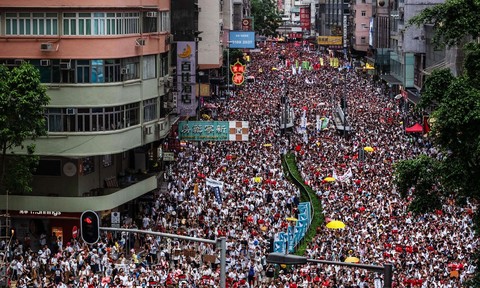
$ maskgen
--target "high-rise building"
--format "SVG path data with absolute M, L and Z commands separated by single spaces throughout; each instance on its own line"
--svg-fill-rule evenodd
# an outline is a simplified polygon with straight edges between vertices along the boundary
M 26 61 L 38 68 L 51 100 L 45 111 L 48 135 L 35 140 L 36 152 L 41 158 L 34 178 L 32 195 L 3 195 L 0 199 L 0 210 L 8 209 L 18 227 L 29 227 L 20 218 L 25 217 L 42 217 L 51 221 L 50 226 L 67 239 L 71 238 L 72 225 L 78 224 L 78 213 L 85 210 L 108 211 L 157 188 L 157 177 L 155 173 L 163 164 L 163 143 L 176 119 L 172 112 L 175 106 L 170 89 L 171 83 L 169 50 L 172 39 L 170 35 L 170 0 L 127 0 L 107 1 L 85 0 L 81 1 L 65 0 L 2 0 L 0 4 L 0 34 L 3 40 L 0 44 L 0 62 L 11 67 Z

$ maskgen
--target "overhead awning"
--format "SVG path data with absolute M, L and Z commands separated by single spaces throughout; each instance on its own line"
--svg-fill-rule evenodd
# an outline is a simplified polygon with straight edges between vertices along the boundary
M 388 75 L 380 75 L 380 78 L 387 82 L 388 83 L 394 85 L 398 85 L 402 84 L 402 81 L 395 77 L 395 76 L 387 74 Z

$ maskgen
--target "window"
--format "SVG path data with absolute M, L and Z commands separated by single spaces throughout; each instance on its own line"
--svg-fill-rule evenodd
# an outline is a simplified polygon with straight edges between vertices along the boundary
M 162 76 L 168 75 L 169 71 L 168 58 L 168 53 L 164 53 L 160 55 L 160 64 L 159 73 L 159 77 L 164 77 Z
M 366 16 L 366 11 L 361 11 L 361 16 Z
M 161 11 L 160 13 L 159 11 L 160 20 L 159 18 L 160 27 L 159 31 L 162 32 L 170 32 L 170 12 L 168 11 Z
M 366 44 L 366 37 L 364 36 L 362 37 L 361 38 L 361 44 Z
M 131 57 L 133 58 L 128 58 L 124 60 L 123 61 L 123 75 L 123 81 L 134 79 L 138 79 L 139 77 L 139 70 L 140 72 L 139 66 L 140 58 L 138 57 Z
M 47 108 L 45 111 L 45 118 L 47 122 L 47 128 L 49 132 L 88 132 L 105 131 L 118 130 L 132 125 L 136 125 L 140 123 L 139 119 L 140 111 L 139 102 L 130 104 L 111 107 L 81 108 Z M 155 103 L 146 102 L 148 107 L 148 117 L 155 117 L 151 119 L 156 119 L 157 107 L 156 99 L 153 99 Z
M 62 109 L 60 108 L 49 108 L 48 114 L 47 125 L 47 131 L 58 132 L 64 131 L 63 130 L 62 113 Z
M 140 123 L 139 120 L 140 119 L 139 114 L 139 103 L 131 103 L 133 104 L 129 104 L 125 105 L 125 119 L 126 127 L 127 127 L 139 124 Z
M 153 17 L 150 16 L 146 13 L 152 13 L 150 12 L 144 12 L 143 25 L 143 31 L 144 33 L 157 32 L 158 30 L 158 20 L 157 16 Z
M 144 118 L 144 122 L 146 122 L 151 121 L 157 119 L 157 98 L 153 98 L 155 99 L 151 99 L 143 101 Z
M 82 12 L 80 13 L 63 13 L 64 23 L 63 31 L 64 35 L 112 35 L 135 34 L 140 33 L 140 20 L 139 13 L 112 13 L 114 12 L 107 13 L 103 12 L 87 13 Z
M 41 61 L 36 59 L 29 60 L 31 64 L 35 66 L 39 69 L 42 83 L 110 83 L 139 78 L 138 67 L 139 57 L 134 57 L 123 59 L 115 59 L 75 60 L 65 60 L 52 59 L 46 64 L 41 64 Z M 124 63 L 124 67 L 129 67 L 124 71 L 121 70 L 122 62 Z M 9 65 L 8 59 L 0 62 Z
M 104 61 L 102 60 L 92 60 L 91 63 L 91 68 L 92 66 L 91 73 L 91 83 L 104 83 Z
M 10 35 L 58 35 L 58 13 L 42 13 L 38 12 L 34 13 L 12 13 L 8 12 L 10 13 L 6 13 L 5 24 L 5 34 Z
M 143 77 L 142 77 L 144 80 L 147 79 L 155 78 L 156 76 L 156 55 L 151 55 L 147 56 L 144 56 L 143 59 Z
M 368 25 L 364 23 L 361 24 L 362 29 L 368 29 Z
M 90 61 L 86 60 L 77 60 L 77 66 L 76 64 L 77 70 L 77 83 L 90 83 Z
M 33 174 L 35 175 L 46 176 L 61 176 L 61 172 L 62 170 L 61 165 L 61 161 L 59 160 L 49 160 L 41 159 L 38 161 L 38 165 Z

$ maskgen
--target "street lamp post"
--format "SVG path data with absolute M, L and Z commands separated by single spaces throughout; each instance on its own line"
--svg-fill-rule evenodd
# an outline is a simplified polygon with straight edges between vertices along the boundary
M 274 252 L 269 254 L 266 259 L 267 263 L 277 264 L 298 265 L 302 265 L 307 263 L 307 262 L 323 264 L 337 266 L 345 266 L 357 268 L 364 269 L 384 274 L 384 279 L 383 288 L 392 288 L 393 264 L 389 263 L 386 263 L 382 266 L 363 264 L 333 261 L 324 260 L 312 259 L 302 256 Z

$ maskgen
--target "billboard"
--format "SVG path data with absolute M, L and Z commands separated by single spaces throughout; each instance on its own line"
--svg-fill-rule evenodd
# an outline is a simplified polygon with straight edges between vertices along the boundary
M 230 31 L 229 34 L 229 48 L 248 49 L 254 49 L 255 47 L 255 32 L 253 31 Z
M 180 116 L 195 116 L 198 105 L 198 101 L 195 90 L 196 84 L 196 58 L 195 54 L 196 48 L 196 43 L 193 41 L 182 41 L 177 43 L 177 89 L 178 93 L 177 100 L 177 111 Z
M 300 24 L 302 31 L 310 31 L 311 27 L 311 17 L 310 6 L 303 6 L 305 7 L 300 7 Z
M 342 36 L 318 36 L 317 39 L 317 44 L 320 45 L 330 46 L 331 45 L 342 45 Z
M 180 121 L 178 125 L 179 140 L 200 141 L 249 141 L 249 121 Z

